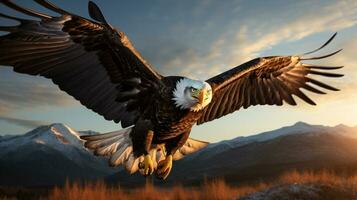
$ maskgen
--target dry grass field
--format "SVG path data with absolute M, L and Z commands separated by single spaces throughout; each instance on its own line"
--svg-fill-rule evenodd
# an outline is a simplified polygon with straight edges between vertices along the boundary
M 251 184 L 236 186 L 227 185 L 223 180 L 217 180 L 206 183 L 200 186 L 192 187 L 186 187 L 179 185 L 168 188 L 156 187 L 148 183 L 145 187 L 132 189 L 126 188 L 109 186 L 102 182 L 90 183 L 82 185 L 75 183 L 68 183 L 63 187 L 56 187 L 50 190 L 47 194 L 39 198 L 45 200 L 55 200 L 59 199 L 64 200 L 132 200 L 142 199 L 153 200 L 159 199 L 164 200 L 184 200 L 188 199 L 192 200 L 201 199 L 217 199 L 221 200 L 230 199 L 236 199 L 257 192 L 283 185 L 308 184 L 322 185 L 329 188 L 334 188 L 339 191 L 338 195 L 345 194 L 349 197 L 356 195 L 357 191 L 357 175 L 341 176 L 328 171 L 312 172 L 302 172 L 294 171 L 287 173 L 285 173 L 275 180 L 268 183 L 263 182 L 256 184 Z M 26 195 L 22 194 L 22 196 L 3 196 L 2 199 L 26 199 Z M 331 197 L 337 194 L 325 194 Z

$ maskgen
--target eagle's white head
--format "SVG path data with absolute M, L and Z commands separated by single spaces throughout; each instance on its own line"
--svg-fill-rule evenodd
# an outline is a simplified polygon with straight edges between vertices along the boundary
M 205 107 L 211 102 L 212 98 L 212 89 L 210 85 L 206 82 L 198 80 L 194 80 L 186 78 L 182 78 L 176 83 L 176 87 L 173 92 L 173 99 L 175 102 L 176 107 L 178 107 L 182 109 L 189 109 L 192 111 L 196 112 L 203 109 Z

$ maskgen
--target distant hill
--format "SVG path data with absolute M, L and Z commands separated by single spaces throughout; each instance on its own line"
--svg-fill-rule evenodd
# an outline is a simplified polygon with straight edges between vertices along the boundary
M 343 125 L 332 127 L 317 125 L 311 125 L 301 122 L 293 125 L 251 136 L 232 139 L 210 144 L 205 148 L 174 163 L 174 167 L 167 181 L 154 181 L 160 184 L 168 185 L 177 182 L 188 184 L 196 184 L 208 179 L 222 178 L 232 183 L 239 183 L 243 181 L 257 181 L 278 175 L 285 171 L 293 169 L 338 169 L 357 170 L 357 127 L 350 127 Z M 138 174 L 130 175 L 120 168 L 112 168 L 108 167 L 106 158 L 97 157 L 83 147 L 82 142 L 78 137 L 82 134 L 99 134 L 92 131 L 76 131 L 63 124 L 54 124 L 47 126 L 41 126 L 23 135 L 9 136 L 0 137 L 0 185 L 12 185 L 39 186 L 61 184 L 65 181 L 67 177 L 73 180 L 80 180 L 105 179 L 108 183 L 127 185 L 139 185 L 146 182 L 145 178 Z

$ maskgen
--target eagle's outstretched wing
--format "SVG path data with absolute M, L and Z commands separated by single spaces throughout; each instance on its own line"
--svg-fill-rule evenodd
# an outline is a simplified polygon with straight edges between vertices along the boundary
M 112 28 L 105 20 L 99 8 L 93 3 L 89 1 L 89 12 L 94 21 L 69 13 L 44 0 L 34 0 L 39 4 L 61 15 L 55 17 L 22 7 L 8 0 L 2 0 L 1 3 L 15 10 L 30 16 L 38 18 L 39 20 L 24 19 L 0 13 L 0 17 L 19 21 L 19 26 L 0 26 L 0 30 L 9 33 L 0 37 L 0 65 L 13 66 L 14 71 L 32 75 L 38 75 L 49 78 L 63 90 L 78 100 L 84 105 L 103 116 L 108 120 L 121 121 L 123 127 L 131 125 L 137 119 L 140 112 L 150 104 L 150 96 L 160 82 L 161 76 L 151 68 L 135 49 L 125 34 Z
M 283 101 L 291 105 L 297 105 L 292 95 L 295 95 L 311 105 L 315 105 L 315 103 L 299 89 L 305 89 L 312 92 L 320 94 L 326 94 L 313 86 L 318 86 L 324 89 L 336 91 L 338 89 L 316 80 L 308 75 L 316 75 L 328 77 L 340 77 L 344 75 L 332 73 L 326 71 L 342 68 L 342 66 L 333 67 L 304 64 L 300 61 L 307 60 L 313 60 L 325 58 L 333 55 L 342 50 L 339 50 L 327 55 L 318 57 L 304 58 L 303 56 L 316 52 L 326 46 L 336 35 L 336 32 L 326 43 L 319 48 L 311 52 L 306 53 L 302 56 L 278 56 L 257 58 L 209 79 L 206 81 L 213 87 L 213 98 L 210 104 L 204 109 L 202 117 L 198 120 L 197 124 L 201 124 L 216 119 L 240 109 L 241 107 L 245 108 L 256 105 L 282 105 Z

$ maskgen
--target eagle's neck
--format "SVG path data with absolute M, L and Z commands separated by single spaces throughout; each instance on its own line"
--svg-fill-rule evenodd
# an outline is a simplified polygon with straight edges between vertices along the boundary
M 181 109 L 190 109 L 194 104 L 195 103 L 193 99 L 191 101 L 190 99 L 187 92 L 185 91 L 186 89 L 191 83 L 190 79 L 184 78 L 183 78 L 178 81 L 177 80 L 176 86 L 173 92 L 173 99 L 175 103 L 175 106 Z

